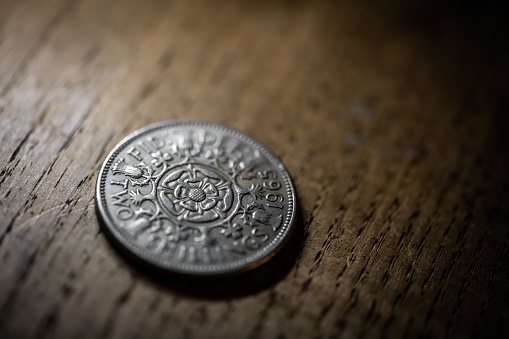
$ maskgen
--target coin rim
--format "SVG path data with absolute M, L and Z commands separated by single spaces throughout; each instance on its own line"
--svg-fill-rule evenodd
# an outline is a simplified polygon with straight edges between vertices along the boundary
M 296 192 L 292 178 L 280 159 L 265 145 L 251 136 L 235 129 L 218 123 L 198 120 L 177 119 L 151 124 L 134 131 L 119 141 L 106 157 L 100 169 L 96 183 L 95 201 L 101 227 L 112 243 L 125 254 L 134 259 L 151 267 L 168 272 L 177 273 L 193 276 L 221 276 L 248 271 L 264 263 L 273 257 L 287 242 L 295 226 L 297 217 Z M 106 197 L 100 194 L 106 184 L 107 171 L 111 166 L 114 159 L 132 140 L 154 131 L 179 126 L 211 127 L 217 130 L 226 132 L 231 135 L 238 137 L 252 146 L 256 146 L 280 172 L 284 179 L 287 192 L 291 194 L 288 202 L 291 213 L 290 217 L 286 215 L 282 226 L 283 228 L 265 247 L 244 259 L 230 263 L 201 266 L 186 264 L 176 266 L 174 263 L 165 264 L 155 256 L 142 249 L 118 230 L 106 207 Z

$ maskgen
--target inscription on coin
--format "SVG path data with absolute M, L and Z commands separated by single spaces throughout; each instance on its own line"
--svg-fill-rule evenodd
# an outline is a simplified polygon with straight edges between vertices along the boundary
M 271 257 L 282 245 L 288 237 L 295 221 L 295 191 L 289 175 L 277 157 L 261 144 L 248 136 L 225 126 L 206 122 L 177 120 L 149 126 L 134 133 L 119 143 L 106 159 L 98 177 L 96 193 L 96 201 L 103 228 L 113 241 L 117 242 L 121 248 L 146 263 L 159 268 L 182 273 L 214 275 L 240 271 L 256 266 Z

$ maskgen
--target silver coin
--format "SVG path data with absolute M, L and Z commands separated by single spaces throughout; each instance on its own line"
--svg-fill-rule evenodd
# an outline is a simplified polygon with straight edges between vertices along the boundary
M 225 126 L 213 123 L 198 121 L 176 120 L 151 125 L 134 132 L 119 143 L 107 157 L 99 173 L 96 188 L 96 203 L 105 233 L 125 252 L 151 266 L 169 271 L 195 275 L 219 275 L 248 270 L 270 259 L 289 237 L 296 219 L 296 198 L 294 186 L 288 173 L 279 159 L 262 144 L 245 134 Z

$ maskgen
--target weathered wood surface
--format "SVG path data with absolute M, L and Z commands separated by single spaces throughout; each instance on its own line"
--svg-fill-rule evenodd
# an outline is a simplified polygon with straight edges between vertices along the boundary
M 508 210 L 507 103 L 507 43 L 497 33 L 496 21 L 481 18 L 486 13 L 462 13 L 443 5 L 436 8 L 347 3 L 339 4 L 315 2 L 131 1 L 3 0 L 0 5 L 0 337 L 64 338 L 241 337 L 248 338 L 341 337 L 507 337 L 509 326 Z M 158 277 L 139 270 L 120 257 L 101 233 L 94 209 L 94 185 L 98 169 L 106 154 L 125 134 L 150 123 L 177 118 L 205 119 L 227 124 L 254 136 L 272 148 L 289 168 L 298 190 L 301 217 L 293 239 L 280 256 L 257 272 L 226 281 L 181 281 L 179 277 Z

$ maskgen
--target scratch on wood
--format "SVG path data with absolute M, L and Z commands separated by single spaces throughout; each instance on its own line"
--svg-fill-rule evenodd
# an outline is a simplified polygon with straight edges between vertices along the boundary
M 67 149 L 71 142 L 74 137 L 86 120 L 89 116 L 94 107 L 96 106 L 99 100 L 99 97 L 96 97 L 89 106 L 80 118 L 78 122 L 73 128 L 64 141 L 60 147 L 58 151 L 58 153 L 60 153 L 66 149 Z

